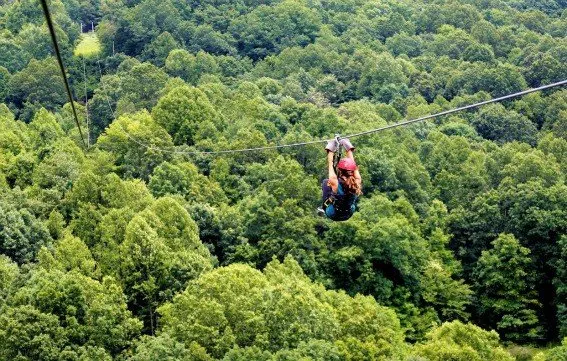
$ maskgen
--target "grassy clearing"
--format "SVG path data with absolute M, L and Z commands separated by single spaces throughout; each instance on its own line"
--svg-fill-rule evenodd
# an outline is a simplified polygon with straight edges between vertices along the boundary
M 539 348 L 528 346 L 523 346 L 512 344 L 506 347 L 507 351 L 514 357 L 516 361 L 546 361 L 545 352 L 548 351 L 551 347 L 539 347 Z
M 97 36 L 93 31 L 89 33 L 83 34 L 81 36 L 81 40 L 74 50 L 74 54 L 77 56 L 91 57 L 97 55 L 101 50 L 101 46 Z

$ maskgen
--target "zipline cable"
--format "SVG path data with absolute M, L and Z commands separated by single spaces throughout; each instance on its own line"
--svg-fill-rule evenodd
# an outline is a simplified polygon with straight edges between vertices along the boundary
M 79 131 L 83 143 L 88 149 L 88 145 L 85 140 L 78 118 L 76 109 L 74 103 L 65 69 L 62 59 L 56 35 L 53 24 L 51 15 L 46 0 L 41 0 L 43 10 L 49 30 L 51 38 L 61 72 L 63 77 L 66 90 L 72 109 L 74 119 Z
M 433 114 L 392 124 L 362 132 L 352 134 L 343 136 L 343 138 L 351 138 L 370 134 L 423 121 L 434 118 L 462 111 L 477 108 L 489 104 L 498 102 L 536 92 L 560 86 L 567 85 L 567 79 L 535 88 L 533 88 L 492 99 L 468 105 Z M 118 123 L 119 126 L 126 136 L 137 144 L 151 150 L 167 153 L 189 155 L 210 155 L 236 153 L 240 153 L 254 151 L 270 150 L 302 146 L 327 142 L 331 139 L 333 139 L 337 136 L 327 139 L 323 139 L 287 144 L 282 144 L 270 146 L 214 151 L 187 151 L 166 149 L 146 144 L 139 141 L 133 137 Z M 102 86 L 104 90 L 105 85 L 102 81 L 102 71 L 99 60 L 98 63 Z M 107 102 L 111 112 L 115 116 L 113 111 L 107 93 Z
M 83 57 L 83 71 L 84 81 L 85 87 L 84 85 L 85 91 L 85 106 L 86 122 L 87 142 L 87 148 L 90 147 L 90 139 L 89 122 L 89 118 L 88 97 L 87 79 L 86 74 L 86 62 L 84 56 Z
M 565 85 L 567 84 L 567 80 L 561 81 L 538 87 L 488 100 L 460 107 L 434 114 L 425 116 L 418 118 L 397 123 L 374 129 L 349 135 L 344 137 L 356 137 L 374 133 L 388 129 L 423 121 L 441 116 L 443 116 L 457 112 L 475 108 L 488 104 L 502 101 L 535 92 L 540 91 L 559 86 Z

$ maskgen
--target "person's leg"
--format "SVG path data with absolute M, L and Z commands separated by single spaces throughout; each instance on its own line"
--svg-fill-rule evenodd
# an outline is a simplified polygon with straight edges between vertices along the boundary
M 333 219 L 335 215 L 336 211 L 334 206 L 335 205 L 331 204 L 329 206 L 325 208 L 325 214 L 328 218 Z

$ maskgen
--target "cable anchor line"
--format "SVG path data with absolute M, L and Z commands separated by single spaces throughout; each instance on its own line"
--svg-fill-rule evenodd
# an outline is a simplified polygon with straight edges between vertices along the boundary
M 86 148 L 88 148 L 88 144 L 85 140 L 78 118 L 71 91 L 63 62 L 60 51 L 50 12 L 46 0 L 41 0 L 42 9 L 47 23 L 51 38 L 58 63 L 63 77 L 66 90 L 71 106 L 75 122 L 78 128 L 82 141 Z
M 487 104 L 499 102 L 531 93 L 548 89 L 560 86 L 567 85 L 567 80 L 561 81 L 530 89 L 484 101 L 460 107 L 437 113 L 430 115 L 423 116 L 418 118 L 405 121 L 370 130 L 349 135 L 344 137 L 352 137 L 361 136 L 393 128 L 427 120 L 461 111 L 477 108 Z

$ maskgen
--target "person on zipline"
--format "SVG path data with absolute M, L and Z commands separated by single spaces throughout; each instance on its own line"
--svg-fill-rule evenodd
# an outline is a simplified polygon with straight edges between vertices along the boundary
M 328 170 L 328 178 L 323 180 L 322 184 L 323 200 L 323 205 L 317 210 L 320 214 L 325 216 L 334 221 L 343 221 L 349 219 L 356 209 L 356 203 L 358 196 L 362 194 L 361 187 L 361 177 L 355 161 L 353 152 L 355 148 L 351 143 L 348 138 L 337 138 L 329 141 L 325 148 L 327 152 Z M 346 151 L 346 157 L 340 160 L 337 165 L 338 176 L 335 172 L 334 165 L 334 153 L 338 150 L 341 145 Z

